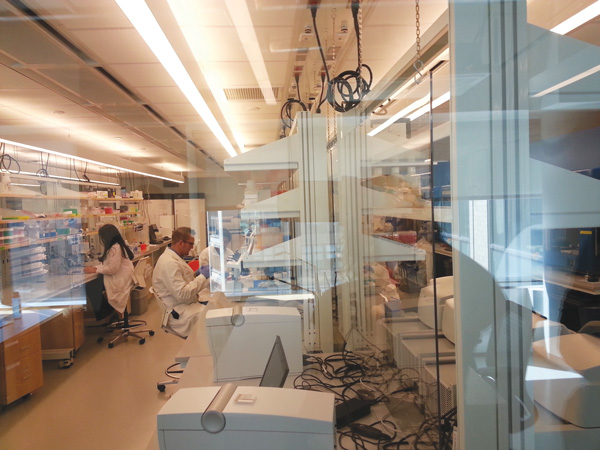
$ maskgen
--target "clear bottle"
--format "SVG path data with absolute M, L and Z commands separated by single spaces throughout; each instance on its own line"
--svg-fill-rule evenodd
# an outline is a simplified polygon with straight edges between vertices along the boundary
M 19 319 L 22 317 L 21 302 L 20 296 L 19 292 L 13 292 L 12 301 L 13 318 L 15 319 Z

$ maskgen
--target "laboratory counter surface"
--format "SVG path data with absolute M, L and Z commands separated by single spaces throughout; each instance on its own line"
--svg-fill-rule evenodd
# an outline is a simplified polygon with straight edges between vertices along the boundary
M 187 389 L 203 387 L 225 386 L 229 383 L 233 383 L 238 386 L 242 387 L 255 387 L 259 386 L 260 378 L 249 378 L 226 382 L 214 382 L 213 363 L 212 355 L 204 355 L 202 356 L 192 356 L 188 358 L 186 367 L 177 385 L 170 389 L 173 394 L 182 389 Z M 390 415 L 390 411 L 387 406 L 382 403 L 372 404 L 370 410 L 371 412 L 358 420 L 357 421 L 364 424 L 370 424 L 374 422 L 378 422 L 382 418 Z M 289 390 L 293 390 L 300 374 L 294 373 L 287 376 L 283 389 Z M 155 430 L 147 447 L 147 450 L 159 450 L 158 435 L 158 431 Z M 365 443 L 365 449 L 376 449 L 379 447 L 375 444 Z M 319 354 L 318 356 L 324 358 L 337 354 Z M 333 442 L 331 447 L 324 447 L 320 446 L 314 447 L 319 449 L 326 448 L 334 449 Z M 395 420 L 389 416 L 388 421 Z M 419 415 L 415 408 L 414 414 Z M 310 450 L 310 446 L 305 449 Z M 307 391 L 310 392 L 319 392 L 317 391 Z M 250 447 L 256 449 L 259 447 Z
M 585 276 L 547 267 L 544 270 L 545 281 L 548 283 L 560 286 L 569 289 L 586 293 L 593 295 L 600 295 L 600 281 L 591 282 L 587 280 Z
M 97 278 L 98 274 L 75 273 L 70 274 L 51 274 L 47 277 L 38 281 L 34 279 L 20 288 L 16 289 L 19 292 L 23 309 L 32 308 L 57 308 L 71 306 L 84 306 L 86 302 L 83 286 L 87 283 Z M 151 245 L 146 249 L 136 254 L 133 260 L 134 263 L 145 257 L 149 256 L 154 257 L 157 251 L 164 249 L 170 241 L 155 245 Z M 68 297 L 62 295 L 68 293 Z
M 10 307 L 1 308 L 0 315 L 1 324 L 0 329 L 0 404 L 7 404 L 38 389 L 43 385 L 42 360 L 58 360 L 61 367 L 72 366 L 75 353 L 82 345 L 85 337 L 83 312 L 87 304 L 84 285 L 97 278 L 98 274 L 75 273 L 73 274 L 52 274 L 45 276 L 43 280 L 32 278 L 25 284 L 12 289 L 19 293 L 22 310 L 20 317 L 14 318 Z M 146 257 L 152 257 L 153 262 L 161 249 L 165 248 L 170 242 L 166 241 L 158 245 L 152 245 L 134 257 L 134 262 Z
M 177 355 L 176 359 L 186 364 L 178 384 L 169 387 L 169 393 L 174 393 L 182 389 L 222 386 L 227 384 L 223 382 L 215 382 L 213 361 L 207 341 L 206 330 L 206 320 L 198 321 L 198 326 L 195 332 L 185 341 Z M 583 437 L 586 442 L 600 442 L 600 429 L 586 429 L 564 422 L 536 402 L 533 420 L 535 435 L 535 448 L 539 450 L 563 450 L 567 448 L 579 448 L 575 443 L 581 443 Z M 400 405 L 379 403 L 371 405 L 371 412 L 357 421 L 364 424 L 376 424 L 381 422 L 382 418 L 394 424 L 398 433 L 398 437 L 406 435 L 417 430 L 419 426 L 418 419 L 423 414 L 416 404 L 401 400 Z M 285 389 L 292 389 L 303 382 L 296 373 L 289 374 L 283 387 Z M 231 381 L 238 386 L 258 386 L 260 379 L 256 377 Z M 156 428 L 146 449 L 151 450 L 159 450 L 158 430 Z M 337 430 L 338 438 L 346 439 L 348 427 Z M 375 444 L 366 443 L 364 449 L 380 448 Z M 324 361 L 328 354 L 315 354 Z M 306 367 L 315 368 L 315 364 Z
M 228 299 L 217 296 L 218 301 L 211 304 L 206 308 L 193 333 L 184 341 L 175 359 L 186 366 L 178 383 L 168 388 L 167 394 L 176 395 L 181 403 L 181 389 L 189 389 L 189 394 L 200 395 L 192 388 L 212 388 L 222 386 L 224 390 L 230 382 L 239 387 L 258 387 L 262 378 L 254 376 L 233 380 L 215 381 L 215 369 L 208 340 L 206 314 L 210 310 L 219 307 L 219 301 L 226 303 Z M 295 385 L 302 382 L 299 377 L 304 369 L 301 364 L 297 371 L 291 370 L 285 381 L 281 395 L 295 398 L 304 395 L 308 397 L 326 395 L 324 390 L 316 389 L 294 389 Z M 391 417 L 389 407 L 382 403 L 371 405 L 370 412 L 359 420 L 365 425 L 380 421 L 384 417 Z M 159 450 L 158 427 L 154 431 L 147 448 L 149 450 Z M 334 448 L 335 434 L 331 434 L 330 445 L 325 446 L 321 445 L 313 448 Z M 346 363 L 339 353 L 330 355 L 337 357 L 335 364 L 342 365 Z M 409 405 L 412 409 L 409 416 L 420 416 L 415 406 Z M 319 363 L 308 363 L 313 370 L 318 369 Z M 388 418 L 395 428 L 399 429 L 393 418 Z M 330 354 L 317 354 L 318 358 L 326 358 Z M 329 419 L 330 427 L 333 427 L 334 416 Z M 322 382 L 328 382 L 323 374 Z M 377 448 L 376 444 L 365 448 Z M 344 386 L 339 387 L 340 395 Z M 328 397 L 332 403 L 334 397 Z M 344 428 L 342 432 L 347 432 L 348 428 Z M 310 447 L 295 447 L 291 448 L 312 448 Z M 313 414 L 318 413 L 312 408 Z M 256 305 L 250 305 L 251 310 Z M 298 407 L 305 403 L 301 401 Z M 254 445 L 249 448 L 259 448 Z M 265 391 L 265 395 L 272 395 Z
M 22 312 L 22 317 L 12 322 L 0 327 L 0 343 L 1 343 L 14 338 L 24 333 L 30 329 L 47 321 L 62 313 L 62 308 L 56 309 L 26 310 Z
M 88 274 L 80 272 L 79 273 L 63 274 L 50 274 L 46 277 L 37 281 L 33 279 L 22 287 L 16 289 L 20 294 L 23 308 L 32 307 L 40 308 L 45 307 L 53 307 L 77 305 L 85 304 L 85 298 L 78 296 L 71 299 L 58 296 L 68 293 L 72 296 L 75 289 L 83 286 L 97 277 L 97 274 Z M 133 261 L 134 263 L 147 256 L 154 256 L 156 252 L 163 249 L 168 245 L 170 241 L 155 245 L 151 245 L 144 250 L 137 253 L 134 257 Z

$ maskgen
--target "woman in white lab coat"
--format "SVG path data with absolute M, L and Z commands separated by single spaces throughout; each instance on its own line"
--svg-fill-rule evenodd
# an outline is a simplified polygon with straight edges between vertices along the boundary
M 180 336 L 186 337 L 191 333 L 205 308 L 204 304 L 200 303 L 199 295 L 202 290 L 209 287 L 209 283 L 205 275 L 196 275 L 183 258 L 188 255 L 194 244 L 194 239 L 189 228 L 178 228 L 173 233 L 171 247 L 165 250 L 156 263 L 153 274 L 153 286 L 156 293 L 167 309 L 174 311 L 169 318 L 167 326 Z
M 203 250 L 199 255 L 199 266 L 202 267 L 210 266 L 219 272 L 221 270 L 220 257 L 220 253 L 219 249 L 214 247 L 210 245 Z M 234 253 L 229 247 L 232 239 L 231 233 L 228 230 L 224 229 L 222 230 L 223 242 L 223 248 L 225 249 L 225 253 L 224 257 L 225 261 L 233 257 Z
M 118 229 L 113 224 L 105 224 L 99 230 L 99 237 L 104 249 L 103 254 L 99 257 L 100 265 L 84 268 L 85 273 L 98 273 L 104 275 L 104 284 L 107 297 L 109 303 L 118 313 L 123 314 L 127 306 L 133 284 L 133 274 L 134 268 L 131 260 L 135 257 L 132 252 L 124 241 Z

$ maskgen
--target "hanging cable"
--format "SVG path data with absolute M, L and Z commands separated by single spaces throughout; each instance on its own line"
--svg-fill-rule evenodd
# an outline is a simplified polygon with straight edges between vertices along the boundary
M 40 163 L 41 167 L 37 172 L 36 170 L 36 175 L 43 178 L 48 178 L 49 176 L 48 169 L 47 171 L 49 159 L 50 154 L 47 154 L 46 163 L 44 163 L 43 156 L 41 152 L 40 154 Z M 40 181 L 41 184 L 44 181 Z
M 0 156 L 0 170 L 3 170 L 11 174 L 16 174 L 20 173 L 21 169 L 19 162 L 15 158 L 10 155 L 6 153 L 6 145 L 3 141 L 0 145 L 2 152 Z M 13 163 L 16 165 L 16 170 L 14 169 L 11 170 Z
M 370 90 L 372 82 L 372 71 L 368 65 L 362 63 L 362 17 L 360 5 L 360 0 L 353 0 L 351 4 L 353 19 L 357 42 L 358 66 L 356 70 L 348 70 L 341 73 L 336 77 L 331 79 L 328 72 L 327 64 L 316 25 L 316 13 L 319 5 L 314 4 L 309 4 L 318 45 L 328 82 L 326 100 L 338 112 L 346 112 L 356 107 L 364 97 Z M 363 70 L 367 70 L 368 78 L 363 77 Z
M 88 162 L 86 162 L 85 168 L 82 177 L 84 181 L 89 183 L 90 181 L 89 177 L 87 175 Z
M 301 97 L 300 89 L 299 84 L 299 73 L 296 73 L 295 77 L 295 81 L 297 94 L 298 101 L 301 103 L 303 103 Z
M 81 177 L 79 175 L 77 170 L 75 161 L 71 159 L 71 163 L 73 168 L 73 170 L 77 179 L 77 180 L 81 181 Z
M 291 130 L 293 124 L 294 116 L 294 110 L 294 106 L 299 106 L 303 112 L 308 110 L 305 104 L 301 100 L 299 84 L 299 73 L 295 73 L 295 80 L 298 99 L 290 98 L 286 101 L 282 107 L 280 114 L 281 119 L 283 127 L 282 132 L 283 137 L 287 136 L 286 130 Z
M 312 20 L 318 47 L 322 59 L 324 71 L 329 85 L 330 77 L 326 60 L 321 43 L 316 22 L 316 15 L 318 8 L 318 2 L 310 2 L 309 7 L 311 11 Z
M 321 73 L 321 90 L 319 96 L 319 103 L 317 104 L 316 113 L 320 113 L 322 104 L 326 101 L 326 97 L 324 96 L 326 83 L 325 85 L 326 73 L 324 69 Z

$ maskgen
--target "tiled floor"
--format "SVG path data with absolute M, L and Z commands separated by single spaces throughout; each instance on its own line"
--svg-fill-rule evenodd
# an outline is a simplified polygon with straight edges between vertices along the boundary
M 135 338 L 121 343 L 110 349 L 96 342 L 97 335 L 86 333 L 86 341 L 78 352 L 72 367 L 68 369 L 59 369 L 56 361 L 44 361 L 44 386 L 28 398 L 22 399 L 4 408 L 0 413 L 0 450 L 146 450 L 156 426 L 156 414 L 175 388 L 169 386 L 166 393 L 159 393 L 156 388 L 156 381 L 165 379 L 164 370 L 171 362 L 184 341 L 161 330 L 158 305 L 151 301 L 148 310 L 144 315 L 135 317 L 147 320 L 155 335 L 146 339 L 146 343 L 141 346 Z

